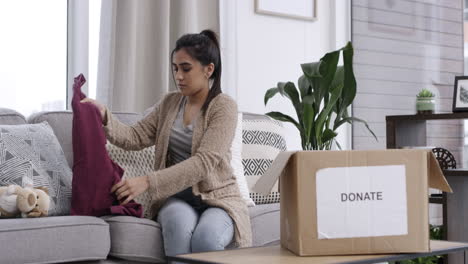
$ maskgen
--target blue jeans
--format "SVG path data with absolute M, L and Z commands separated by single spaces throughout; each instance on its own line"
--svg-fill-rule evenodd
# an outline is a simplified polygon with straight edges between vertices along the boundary
M 233 220 L 222 208 L 210 207 L 202 212 L 198 212 L 186 202 L 174 197 L 170 197 L 166 202 L 158 214 L 157 222 L 161 225 L 165 254 L 168 256 L 174 256 L 180 254 L 218 250 L 222 250 L 233 240 L 234 232 Z

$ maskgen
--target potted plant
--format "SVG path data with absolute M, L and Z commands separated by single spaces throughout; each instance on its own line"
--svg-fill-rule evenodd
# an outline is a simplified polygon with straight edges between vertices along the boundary
M 417 94 L 416 105 L 416 109 L 418 114 L 430 114 L 434 113 L 435 109 L 435 96 L 432 92 L 427 89 L 423 89 Z
M 353 48 L 351 42 L 348 42 L 346 46 L 341 49 L 328 53 L 317 62 L 301 64 L 303 74 L 298 80 L 298 89 L 293 82 L 279 82 L 277 86 L 266 91 L 264 98 L 265 106 L 270 99 L 278 93 L 291 101 L 297 115 L 297 120 L 283 113 L 274 111 L 266 114 L 277 120 L 294 124 L 299 131 L 303 150 L 330 150 L 334 141 L 339 149 L 342 148 L 335 138 L 337 134 L 336 130 L 345 123 L 362 122 L 377 141 L 377 138 L 364 120 L 349 115 L 348 110 L 356 95 L 356 81 L 354 76 L 352 63 L 353 53 Z M 341 51 L 343 55 L 343 66 L 338 66 L 338 63 Z

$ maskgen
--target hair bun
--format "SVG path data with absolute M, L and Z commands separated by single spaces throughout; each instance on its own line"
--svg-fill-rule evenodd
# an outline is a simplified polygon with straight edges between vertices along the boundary
M 207 37 L 213 41 L 218 48 L 219 46 L 219 44 L 217 34 L 213 31 L 209 29 L 206 29 L 202 31 L 201 30 L 200 35 L 203 35 Z

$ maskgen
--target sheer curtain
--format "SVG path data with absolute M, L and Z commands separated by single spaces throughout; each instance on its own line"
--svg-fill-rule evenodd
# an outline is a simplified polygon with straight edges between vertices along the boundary
M 170 53 L 178 37 L 187 33 L 196 33 L 206 28 L 219 32 L 219 9 L 217 0 L 125 0 L 102 0 L 97 87 L 96 99 L 105 104 L 113 111 L 119 111 L 142 112 L 147 108 L 153 105 L 167 92 L 175 89 L 172 80 L 170 61 Z

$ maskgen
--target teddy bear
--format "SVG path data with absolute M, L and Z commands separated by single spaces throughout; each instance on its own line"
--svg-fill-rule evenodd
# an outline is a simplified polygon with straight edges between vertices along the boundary
M 50 207 L 50 199 L 47 188 L 45 187 L 39 187 L 35 188 L 29 187 L 25 187 L 26 190 L 30 189 L 31 191 L 35 193 L 36 197 L 33 209 L 27 212 L 22 212 L 22 217 L 26 218 L 27 217 L 43 217 L 48 216 L 48 212 Z M 18 195 L 19 201 L 18 199 L 19 204 L 24 204 L 24 200 L 25 201 L 27 196 L 23 195 L 19 194 L 21 195 Z
M 17 185 L 10 185 L 8 186 L 0 187 L 0 217 L 4 218 L 7 217 L 16 217 L 21 215 L 23 217 L 34 217 L 47 216 L 50 205 L 50 200 L 47 189 L 43 187 L 34 188 L 31 186 L 27 186 L 23 188 Z

